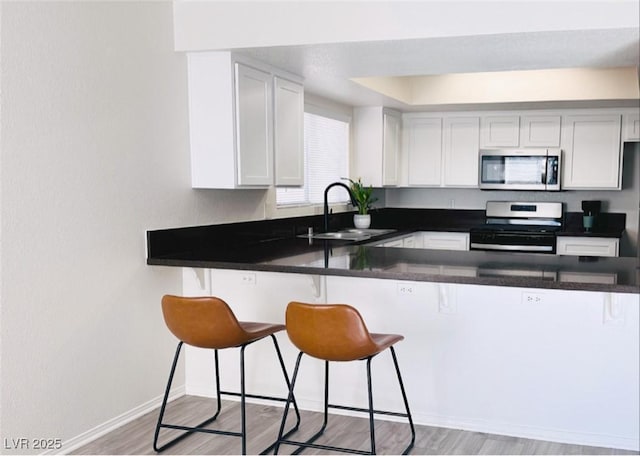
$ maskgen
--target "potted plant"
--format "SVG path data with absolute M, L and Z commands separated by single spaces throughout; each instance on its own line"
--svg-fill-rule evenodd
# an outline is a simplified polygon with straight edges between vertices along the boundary
M 371 221 L 371 217 L 369 213 L 372 204 L 378 199 L 372 195 L 373 191 L 372 186 L 365 187 L 359 177 L 357 181 L 349 179 L 351 192 L 358 206 L 358 214 L 354 214 L 354 224 L 356 228 L 364 229 L 369 228 Z

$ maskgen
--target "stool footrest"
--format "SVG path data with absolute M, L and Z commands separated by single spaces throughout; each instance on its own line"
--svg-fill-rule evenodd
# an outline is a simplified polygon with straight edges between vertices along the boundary
M 328 404 L 328 407 L 331 408 L 343 410 L 356 411 L 365 413 L 369 414 L 369 409 L 332 404 Z M 380 410 L 375 410 L 374 408 L 373 413 L 376 414 L 394 416 L 407 418 L 409 414 L 405 413 L 395 412 Z
M 287 398 L 268 396 L 245 393 L 244 397 L 249 398 L 253 398 L 258 399 L 275 401 L 282 402 L 286 402 Z M 241 397 L 242 395 L 241 393 L 224 391 L 220 391 L 221 396 L 222 395 L 226 395 L 230 396 Z
M 178 425 L 166 424 L 161 424 L 160 427 L 162 428 L 166 428 L 178 430 L 182 430 L 190 432 L 200 432 L 205 433 L 225 435 L 232 436 L 241 436 L 243 433 L 237 432 L 220 430 L 216 430 L 199 427 L 190 427 Z
M 369 451 L 359 450 L 341 447 L 310 443 L 298 442 L 284 439 L 279 441 L 280 444 L 286 444 L 300 447 L 305 448 L 311 448 L 323 450 L 333 451 L 345 453 L 356 454 L 373 454 Z

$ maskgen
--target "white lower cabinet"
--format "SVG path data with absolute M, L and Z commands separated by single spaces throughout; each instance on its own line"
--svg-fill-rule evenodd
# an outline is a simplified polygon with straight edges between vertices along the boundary
M 617 238 L 566 236 L 560 236 L 557 238 L 556 253 L 558 255 L 590 256 L 611 257 L 617 257 L 619 254 L 619 239 Z
M 469 250 L 470 241 L 470 237 L 469 233 L 457 232 L 422 232 L 422 248 L 427 249 L 456 250 L 460 251 Z
M 404 235 L 373 244 L 374 246 L 381 247 L 406 248 L 433 249 L 440 250 L 469 250 L 469 233 L 455 232 L 417 232 L 410 235 Z
M 378 245 L 382 247 L 403 248 L 404 246 L 404 242 L 402 238 L 397 238 L 399 239 L 395 239 L 389 240 L 381 244 Z

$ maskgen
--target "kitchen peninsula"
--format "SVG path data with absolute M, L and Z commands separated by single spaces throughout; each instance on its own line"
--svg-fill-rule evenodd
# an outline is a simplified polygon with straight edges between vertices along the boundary
M 640 287 L 637 258 L 607 258 L 525 254 L 499 252 L 380 248 L 384 241 L 425 231 L 465 233 L 482 220 L 484 210 L 421 210 L 383 209 L 376 214 L 376 226 L 395 229 L 391 233 L 355 242 L 350 241 L 310 239 L 304 236 L 309 230 L 322 231 L 322 219 L 316 216 L 150 231 L 148 235 L 148 264 L 155 265 L 329 275 L 401 280 L 461 283 L 480 285 L 489 285 L 632 293 L 639 293 Z M 350 213 L 334 215 L 336 226 L 349 227 Z M 614 229 L 599 234 L 620 237 L 621 229 Z M 573 228 L 567 227 L 566 235 L 580 235 Z M 590 237 L 599 235 L 593 233 L 581 233 Z
M 304 237 L 310 227 L 321 232 L 322 218 L 318 216 L 152 231 L 148 233 L 148 265 L 183 267 L 183 294 L 188 295 L 214 294 L 228 301 L 239 319 L 282 322 L 288 301 L 348 303 L 357 307 L 372 331 L 401 333 L 406 337 L 398 349 L 414 419 L 417 423 L 557 441 L 629 449 L 638 449 L 640 356 L 639 277 L 636 258 L 607 258 L 589 259 L 567 256 L 475 251 L 453 251 L 384 247 L 388 240 L 425 231 L 465 233 L 481 219 L 483 210 L 421 211 L 382 209 L 376 214 L 377 228 L 395 228 L 394 232 L 357 242 L 321 241 Z M 212 368 L 208 352 L 189 348 L 186 366 L 186 393 L 213 397 Z M 332 380 L 341 383 L 332 401 L 361 406 L 364 376 L 356 366 L 337 365 Z M 400 409 L 392 377 L 381 368 L 374 378 L 376 401 L 381 408 Z M 321 385 L 310 377 L 301 386 L 298 401 L 303 408 L 320 410 Z M 282 395 L 279 376 L 250 376 L 248 388 Z M 269 372 L 270 353 L 257 345 L 252 353 L 261 372 Z M 335 230 L 350 225 L 351 214 L 334 214 Z M 282 344 L 287 365 L 296 355 L 291 344 Z M 233 373 L 222 382 L 236 382 Z

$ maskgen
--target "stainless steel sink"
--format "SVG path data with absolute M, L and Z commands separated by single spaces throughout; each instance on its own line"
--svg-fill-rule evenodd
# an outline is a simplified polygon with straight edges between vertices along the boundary
M 302 235 L 298 237 L 302 237 L 323 240 L 334 240 L 355 241 L 366 240 L 370 238 L 371 236 L 367 234 L 360 233 L 340 232 L 327 232 L 325 233 L 315 233 L 311 235 Z
M 318 233 L 297 236 L 306 238 L 324 240 L 329 240 L 358 241 L 367 240 L 373 237 L 393 232 L 393 229 L 346 229 L 334 232 Z
M 392 229 L 363 229 L 354 228 L 350 229 L 347 229 L 339 231 L 342 232 L 355 233 L 362 234 L 366 234 L 370 236 L 377 236 L 394 232 L 395 231 L 397 230 Z

